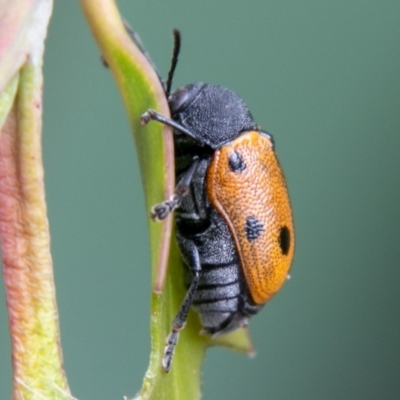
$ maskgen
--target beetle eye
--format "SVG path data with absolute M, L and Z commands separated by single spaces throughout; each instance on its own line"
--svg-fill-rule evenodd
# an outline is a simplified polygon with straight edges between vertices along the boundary
M 171 114 L 173 116 L 182 111 L 190 105 L 196 98 L 202 89 L 205 85 L 201 83 L 194 83 L 181 87 L 171 94 L 168 100 L 169 105 Z

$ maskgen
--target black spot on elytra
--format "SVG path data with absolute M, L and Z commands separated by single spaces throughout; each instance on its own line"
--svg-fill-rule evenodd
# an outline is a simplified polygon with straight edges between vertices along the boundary
M 261 222 L 260 222 L 254 217 L 251 216 L 246 219 L 245 227 L 246 237 L 248 241 L 252 241 L 258 238 L 260 234 L 264 231 L 264 227 Z
M 229 159 L 228 160 L 229 166 L 232 172 L 241 172 L 246 169 L 246 165 L 240 153 L 236 151 L 234 151 L 229 155 Z
M 289 251 L 290 247 L 290 233 L 289 229 L 285 226 L 283 226 L 280 231 L 279 238 L 279 244 L 281 248 L 282 252 L 283 255 L 287 255 Z

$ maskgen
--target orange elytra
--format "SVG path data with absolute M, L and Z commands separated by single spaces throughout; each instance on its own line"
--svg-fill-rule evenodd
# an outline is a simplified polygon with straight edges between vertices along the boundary
M 228 224 L 234 238 L 248 287 L 253 301 L 257 304 L 263 304 L 277 293 L 287 278 L 294 252 L 294 231 L 291 207 L 284 177 L 274 151 L 271 138 L 256 131 L 251 131 L 243 134 L 235 140 L 216 151 L 213 156 L 207 176 L 207 192 L 213 206 L 221 213 Z M 230 166 L 232 158 L 239 159 L 242 165 L 240 169 L 233 170 Z

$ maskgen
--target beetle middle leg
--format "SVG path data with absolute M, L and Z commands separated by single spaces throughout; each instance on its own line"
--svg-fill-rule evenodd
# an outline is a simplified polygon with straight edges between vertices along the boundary
M 165 371 L 169 373 L 175 347 L 179 337 L 179 333 L 185 326 L 189 310 L 193 300 L 193 298 L 198 286 L 200 278 L 201 267 L 199 255 L 197 249 L 192 241 L 188 241 L 187 244 L 188 249 L 187 254 L 189 257 L 189 264 L 193 274 L 193 277 L 189 288 L 178 312 L 172 323 L 172 329 L 167 339 L 162 362 L 162 366 Z
M 154 206 L 151 211 L 151 218 L 158 221 L 166 218 L 168 214 L 172 212 L 176 208 L 180 205 L 183 197 L 188 193 L 191 181 L 195 173 L 199 163 L 197 156 L 191 165 L 187 171 L 186 171 L 176 187 L 173 195 L 169 199 L 164 201 L 161 203 Z

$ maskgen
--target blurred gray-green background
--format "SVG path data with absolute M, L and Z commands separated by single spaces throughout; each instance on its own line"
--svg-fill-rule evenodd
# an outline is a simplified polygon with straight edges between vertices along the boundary
M 295 216 L 297 247 L 291 280 L 250 324 L 257 356 L 253 359 L 220 348 L 208 351 L 203 374 L 204 399 L 233 400 L 246 399 L 400 399 L 400 27 L 400 2 L 396 0 L 290 0 L 172 0 L 118 1 L 123 15 L 140 34 L 162 75 L 166 75 L 170 61 L 173 26 L 182 30 L 183 46 L 174 87 L 197 80 L 224 85 L 236 91 L 247 103 L 258 123 L 275 137 L 279 158 L 286 174 Z M 44 119 L 44 155 L 46 186 L 65 365 L 72 391 L 79 400 L 112 400 L 135 395 L 148 364 L 150 275 L 146 215 L 135 152 L 123 105 L 109 72 L 101 66 L 97 49 L 77 1 L 56 1 L 50 27 L 45 58 Z M 3 287 L 0 289 L 0 399 L 9 399 L 11 391 L 10 351 Z

